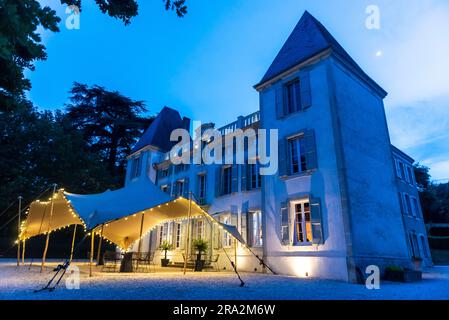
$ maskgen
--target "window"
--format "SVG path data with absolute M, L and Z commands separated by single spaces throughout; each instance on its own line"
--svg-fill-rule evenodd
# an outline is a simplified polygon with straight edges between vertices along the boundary
M 304 201 L 302 202 L 298 202 L 293 204 L 295 226 L 294 233 L 295 234 L 294 239 L 294 243 L 297 244 L 311 243 L 313 239 L 312 236 L 312 225 L 311 218 L 310 205 L 308 201 Z
M 404 163 L 400 162 L 399 161 L 400 174 L 400 178 L 404 180 L 406 179 L 405 167 Z
M 232 192 L 232 168 L 230 165 L 229 167 L 225 167 L 223 170 L 223 194 L 231 194 Z
M 162 225 L 160 226 L 159 239 L 159 246 L 162 245 L 162 244 L 164 240 L 164 225 Z
M 168 185 L 163 185 L 162 184 L 161 189 L 164 193 L 168 193 Z
M 288 140 L 289 147 L 290 165 L 290 174 L 296 174 L 307 171 L 307 165 L 306 156 L 303 150 L 305 150 L 304 145 L 304 139 L 301 135 L 301 137 L 293 138 Z
M 251 247 L 255 247 L 262 246 L 263 242 L 262 237 L 262 216 L 261 211 L 257 211 L 255 212 L 250 212 L 248 222 L 249 222 L 248 235 L 248 243 Z
M 180 165 L 176 165 L 175 168 L 175 174 L 182 172 L 188 169 L 189 167 L 189 165 L 187 164 L 178 164 Z
M 430 257 L 429 254 L 427 247 L 426 241 L 424 235 L 421 234 L 420 237 L 421 242 L 422 250 L 423 253 L 425 258 L 429 258 Z
M 166 241 L 171 244 L 173 244 L 173 235 L 174 223 L 170 223 L 172 222 L 168 223 L 166 228 L 163 228 L 167 230 L 166 238 Z
M 185 190 L 184 191 L 185 184 L 184 186 L 184 181 L 182 180 L 180 180 L 176 182 L 176 187 L 174 196 L 179 197 L 177 196 L 181 196 L 183 195 Z
M 180 248 L 181 244 L 181 240 L 182 236 L 181 231 L 182 233 L 182 227 L 181 223 L 176 223 L 176 248 Z
M 290 82 L 286 84 L 285 84 L 284 88 L 285 106 L 284 105 L 285 110 L 285 114 L 289 114 L 294 113 L 300 110 L 301 109 L 300 104 L 300 85 L 299 78 L 295 80 Z
M 132 158 L 131 169 L 131 179 L 134 179 L 140 176 L 142 164 L 142 159 L 140 156 L 133 159 Z
M 169 168 L 165 168 L 167 169 L 160 169 L 157 171 L 158 179 L 164 178 L 169 176 Z
M 206 176 L 205 174 L 201 174 L 199 175 L 198 176 L 198 196 L 200 204 L 204 204 L 205 203 L 206 195 Z
M 405 203 L 404 206 L 406 210 L 407 214 L 411 215 L 412 213 L 413 215 L 411 204 L 410 196 L 408 194 L 404 194 Z
M 418 202 L 416 198 L 411 198 L 412 200 L 412 213 L 414 217 L 418 217 L 419 216 L 418 212 L 419 214 L 419 207 Z
M 249 164 L 249 168 L 250 172 L 249 176 L 250 180 L 249 187 L 250 185 L 250 189 L 257 189 L 261 187 L 261 177 L 260 172 L 259 165 L 258 163 L 256 164 Z
M 204 239 L 204 221 L 202 220 L 197 220 L 196 227 L 196 239 Z
M 231 247 L 232 245 L 232 238 L 230 234 L 228 232 L 224 231 L 223 232 L 223 247 Z M 229 216 L 225 217 L 224 216 L 223 223 L 229 225 L 230 225 L 230 220 L 231 220 Z
M 412 167 L 408 166 L 407 165 L 408 178 L 408 182 L 413 185 L 415 184 L 414 181 L 414 177 Z

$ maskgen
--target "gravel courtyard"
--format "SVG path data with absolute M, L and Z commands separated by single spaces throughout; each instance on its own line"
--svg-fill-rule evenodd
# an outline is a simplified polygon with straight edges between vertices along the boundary
M 234 274 L 213 272 L 195 273 L 190 272 L 185 277 L 177 270 L 171 272 L 155 273 L 127 274 L 95 272 L 92 278 L 88 277 L 86 264 L 77 264 L 81 268 L 80 285 L 80 290 L 68 290 L 65 285 L 65 279 L 61 280 L 61 285 L 53 292 L 32 293 L 34 289 L 38 289 L 47 283 L 53 274 L 49 266 L 41 275 L 38 261 L 29 269 L 29 262 L 24 266 L 16 267 L 15 262 L 10 261 L 0 261 L 0 299 L 89 299 L 170 299 L 245 300 L 270 299 L 277 300 L 300 299 L 320 299 L 325 300 L 342 299 L 346 300 L 361 299 L 420 299 L 445 300 L 449 299 L 449 267 L 436 267 L 423 275 L 424 279 L 421 283 L 405 284 L 382 282 L 380 290 L 367 290 L 365 286 L 333 281 L 310 279 L 303 279 L 281 276 L 248 274 L 244 273 L 241 275 L 246 284 L 243 288 L 239 287 L 239 282 Z

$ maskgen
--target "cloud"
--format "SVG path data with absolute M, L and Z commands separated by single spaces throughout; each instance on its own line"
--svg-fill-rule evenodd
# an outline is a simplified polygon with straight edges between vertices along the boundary
M 386 87 L 390 94 L 386 101 L 391 106 L 400 106 L 420 101 L 426 101 L 432 98 L 449 94 L 449 59 L 447 58 L 449 50 L 449 38 L 447 33 L 449 29 L 449 6 L 448 2 L 432 1 L 435 5 L 429 7 L 429 1 L 424 1 L 421 5 L 411 1 L 410 5 L 396 12 L 396 17 L 400 14 L 400 18 L 388 18 L 386 39 L 384 54 L 384 62 L 386 66 L 382 76 Z M 409 9 L 416 4 L 415 10 Z

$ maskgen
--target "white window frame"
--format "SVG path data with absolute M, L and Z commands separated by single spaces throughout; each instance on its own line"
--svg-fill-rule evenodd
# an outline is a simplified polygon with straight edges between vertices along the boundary
M 197 219 L 195 226 L 195 229 L 196 239 L 204 239 L 205 237 L 205 221 L 201 219 Z
M 248 228 L 250 235 L 249 237 L 250 241 L 249 245 L 252 247 L 262 247 L 263 245 L 262 221 L 262 214 L 260 210 L 256 211 L 248 212 L 249 216 L 250 228 Z
M 301 140 L 304 139 L 304 135 L 302 134 L 287 139 L 287 143 L 289 162 L 290 166 L 289 170 L 289 174 L 292 175 L 303 174 L 301 173 L 307 172 L 307 167 L 303 171 L 302 162 L 302 155 L 301 144 Z M 298 162 L 298 172 L 294 172 L 292 145 L 294 143 L 295 144 Z M 306 165 L 307 166 L 307 162 Z
M 227 231 L 223 230 L 223 245 L 221 245 L 225 248 L 229 248 L 232 247 L 232 237 Z M 223 219 L 223 223 L 229 225 L 230 225 L 231 221 L 231 216 L 224 216 Z
M 296 246 L 307 246 L 312 245 L 313 239 L 313 233 L 312 238 L 310 241 L 307 241 L 307 223 L 311 224 L 310 225 L 310 232 L 313 232 L 312 228 L 311 213 L 311 205 L 309 199 L 302 199 L 300 200 L 290 201 L 290 213 L 291 220 L 290 227 L 293 227 L 293 245 Z M 303 241 L 298 240 L 297 219 L 296 205 L 301 205 L 301 219 L 302 217 L 301 226 L 302 230 L 301 231 L 303 235 Z M 306 222 L 306 216 L 305 205 L 307 202 L 309 205 L 309 220 L 311 221 Z M 292 225 L 293 222 L 293 226 Z
M 182 229 L 182 224 L 180 223 L 176 223 L 176 233 L 175 246 L 178 250 L 179 249 L 181 245 Z

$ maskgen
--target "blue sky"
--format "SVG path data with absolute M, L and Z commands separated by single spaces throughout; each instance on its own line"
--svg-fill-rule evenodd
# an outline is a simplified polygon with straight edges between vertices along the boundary
M 256 0 L 199 1 L 188 0 L 189 14 L 181 20 L 172 13 L 165 12 L 161 1 L 140 1 L 140 13 L 127 28 L 119 21 L 100 13 L 93 0 L 84 0 L 80 30 L 66 30 L 65 25 L 65 7 L 61 7 L 58 0 L 39 0 L 55 9 L 62 20 L 59 34 L 44 33 L 43 38 L 47 47 L 48 59 L 36 64 L 36 71 L 26 73 L 34 85 L 28 96 L 42 109 L 61 108 L 67 101 L 68 93 L 74 81 L 91 85 L 98 84 L 120 92 L 137 100 L 145 100 L 151 114 L 156 113 L 165 105 L 178 109 L 182 114 L 195 120 L 212 121 L 220 126 L 233 121 L 239 114 L 248 114 L 258 109 L 258 94 L 252 87 L 260 80 L 306 8 L 321 21 L 369 75 L 390 93 L 385 102 L 392 142 L 423 164 L 430 165 L 433 179 L 449 179 L 449 2 L 445 0 L 359 0 L 355 1 L 337 0 Z M 365 26 L 367 5 L 378 5 L 381 15 L 381 29 L 369 31 Z

